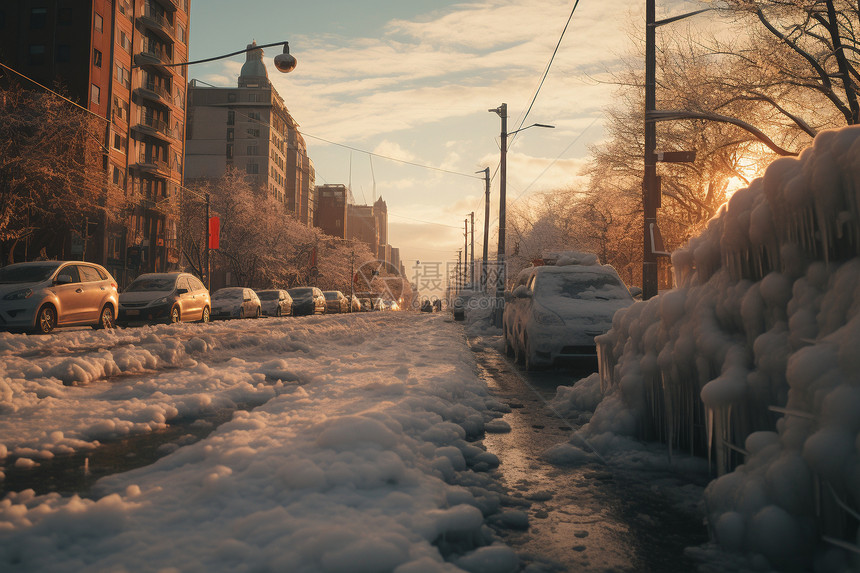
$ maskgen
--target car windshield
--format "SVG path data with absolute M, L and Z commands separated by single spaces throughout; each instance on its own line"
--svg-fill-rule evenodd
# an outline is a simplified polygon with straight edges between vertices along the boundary
M 544 273 L 535 278 L 535 298 L 563 297 L 572 299 L 593 300 L 621 300 L 631 298 L 627 289 L 617 278 L 609 274 L 586 272 L 578 272 L 574 273 Z
M 218 291 L 212 296 L 212 300 L 222 300 L 243 299 L 243 291 L 240 289 L 236 290 L 232 289 L 223 289 Z
M 168 291 L 173 290 L 176 278 L 139 278 L 131 283 L 125 290 L 125 292 L 163 291 Z
M 289 293 L 293 299 L 309 299 L 313 297 L 313 288 L 296 288 L 288 290 Z
M 260 291 L 257 293 L 260 300 L 262 301 L 279 300 L 279 291 Z
M 40 282 L 48 279 L 57 268 L 58 263 L 47 263 L 43 265 L 11 265 L 0 269 L 0 283 L 6 284 Z

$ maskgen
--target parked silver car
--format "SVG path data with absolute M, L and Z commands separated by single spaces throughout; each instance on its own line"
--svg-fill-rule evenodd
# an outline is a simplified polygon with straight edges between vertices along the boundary
M 613 316 L 617 310 L 633 304 L 633 297 L 612 267 L 598 264 L 568 264 L 568 265 L 532 267 L 521 272 L 516 279 L 513 290 L 507 294 L 503 318 L 503 333 L 506 352 L 515 356 L 517 361 L 523 363 L 527 371 L 566 360 L 596 359 L 595 337 L 611 329 Z
M 22 330 L 49 333 L 59 326 L 90 325 L 94 328 L 113 328 L 118 306 L 117 282 L 104 268 L 96 264 L 79 261 L 35 261 L 9 265 L 0 269 L 0 328 L 11 330 Z
M 218 290 L 213 293 L 211 297 L 212 307 L 212 319 L 240 318 L 259 318 L 262 314 L 262 307 L 260 299 L 252 289 L 243 287 L 226 287 Z
M 292 314 L 292 298 L 286 290 L 276 289 L 270 289 L 266 290 L 258 290 L 256 292 L 261 302 L 263 315 L 276 317 L 283 316 L 288 316 Z

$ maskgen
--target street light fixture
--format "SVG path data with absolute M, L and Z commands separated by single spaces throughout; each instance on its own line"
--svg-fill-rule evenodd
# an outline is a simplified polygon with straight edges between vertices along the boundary
M 503 103 L 497 108 L 492 108 L 487 111 L 495 113 L 501 118 L 501 144 L 500 173 L 499 226 L 497 256 L 498 276 L 496 292 L 496 303 L 494 307 L 494 322 L 495 326 L 501 326 L 504 303 L 505 273 L 505 238 L 506 216 L 506 170 L 507 136 L 512 135 L 533 127 L 553 128 L 556 126 L 536 123 L 507 133 L 507 104 Z

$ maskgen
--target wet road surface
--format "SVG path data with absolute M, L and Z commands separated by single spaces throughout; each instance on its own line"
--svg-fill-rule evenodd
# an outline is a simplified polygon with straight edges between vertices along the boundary
M 678 480 L 674 475 L 636 475 L 599 463 L 575 467 L 556 467 L 542 460 L 540 454 L 552 446 L 569 441 L 574 425 L 555 416 L 547 403 L 555 394 L 558 385 L 569 385 L 589 374 L 588 370 L 566 370 L 525 373 L 494 349 L 478 345 L 472 347 L 491 391 L 499 400 L 511 406 L 511 412 L 502 418 L 512 427 L 511 433 L 487 434 L 483 444 L 501 459 L 498 477 L 511 496 L 522 500 L 529 517 L 529 527 L 526 531 L 503 530 L 503 537 L 535 571 L 687 573 L 696 569 L 696 563 L 684 555 L 684 547 L 700 545 L 708 540 L 701 516 L 674 509 L 652 485 L 658 480 Z

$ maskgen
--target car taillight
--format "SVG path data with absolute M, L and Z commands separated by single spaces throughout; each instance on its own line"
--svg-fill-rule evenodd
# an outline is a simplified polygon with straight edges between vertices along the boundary
M 111 283 L 111 285 L 110 285 L 113 289 L 117 289 L 117 283 Z

